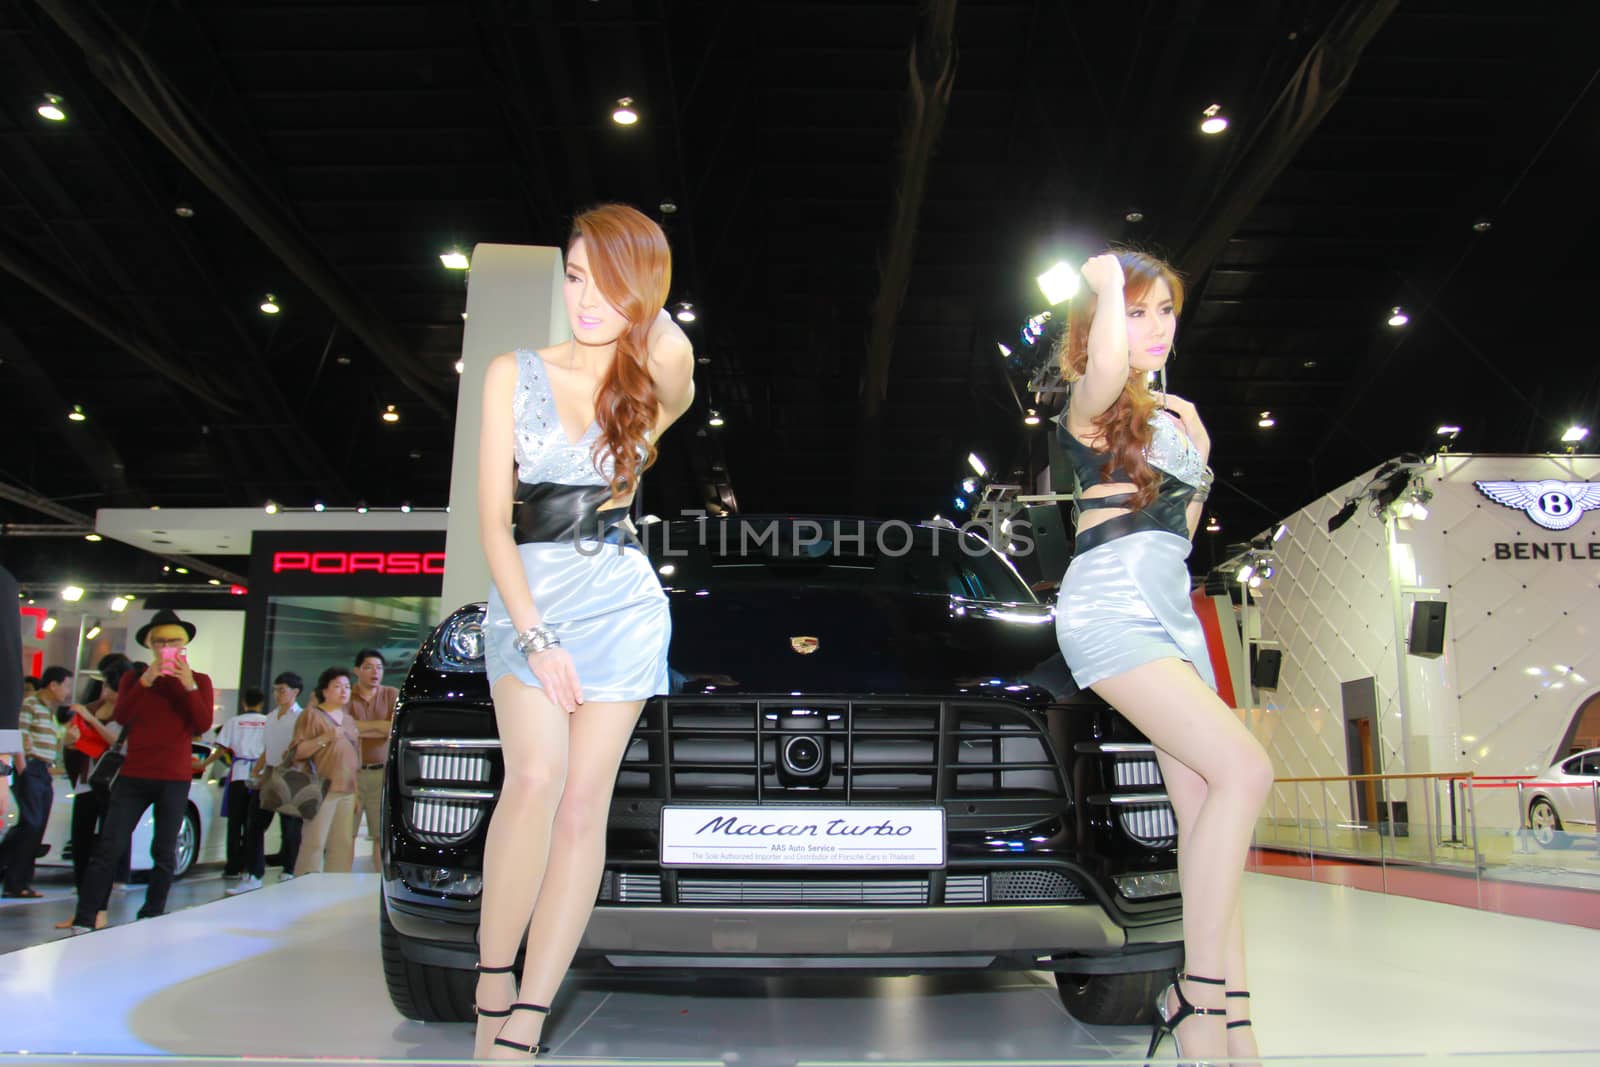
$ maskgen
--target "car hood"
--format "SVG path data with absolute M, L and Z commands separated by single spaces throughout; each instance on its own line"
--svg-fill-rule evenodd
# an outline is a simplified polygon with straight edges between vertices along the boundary
M 1074 690 L 1056 646 L 1051 608 L 1041 605 L 968 601 L 956 597 L 870 590 L 768 590 L 670 590 L 673 634 L 668 660 L 674 694 L 730 693 L 864 693 L 945 695 L 1006 692 L 1014 700 L 1020 688 L 1041 688 L 1058 699 Z

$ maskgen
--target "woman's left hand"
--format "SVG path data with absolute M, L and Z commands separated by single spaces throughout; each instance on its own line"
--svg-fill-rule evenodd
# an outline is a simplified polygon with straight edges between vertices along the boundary
M 1191 441 L 1201 453 L 1203 458 L 1208 458 L 1210 446 L 1209 434 L 1199 416 L 1196 408 L 1190 401 L 1168 392 L 1165 396 L 1165 410 L 1177 418 L 1181 426 Z

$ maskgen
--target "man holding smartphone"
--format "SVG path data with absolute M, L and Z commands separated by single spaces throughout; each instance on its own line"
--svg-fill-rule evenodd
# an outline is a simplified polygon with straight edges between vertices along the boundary
M 197 629 L 168 609 L 162 609 L 136 633 L 136 641 L 152 650 L 152 663 L 141 675 L 129 670 L 120 683 L 114 718 L 122 726 L 127 755 L 112 789 L 100 837 L 79 895 L 73 933 L 93 930 L 96 913 L 106 907 L 117 862 L 147 808 L 155 808 L 154 838 L 151 849 L 153 868 L 139 918 L 163 915 L 175 868 L 177 839 L 184 817 L 191 774 L 191 739 L 211 727 L 213 716 L 213 688 L 209 676 L 192 670 L 186 650 Z

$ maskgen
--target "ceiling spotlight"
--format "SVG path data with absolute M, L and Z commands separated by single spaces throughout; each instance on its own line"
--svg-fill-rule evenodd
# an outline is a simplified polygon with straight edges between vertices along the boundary
M 265 505 L 264 509 L 266 514 L 271 515 L 277 514 L 279 510 L 279 506 L 276 502 L 269 500 Z
M 57 625 L 57 619 L 53 616 L 48 616 L 43 622 L 40 627 L 45 634 L 53 633 Z
M 412 512 L 412 508 L 409 502 L 403 502 L 400 508 L 401 513 L 408 514 Z
M 36 112 L 40 117 L 53 122 L 64 122 L 68 118 L 64 108 L 64 101 L 62 97 L 56 94 L 50 93 L 42 97 L 36 107 Z
M 1048 302 L 1053 306 L 1063 303 L 1075 295 L 1079 289 L 1079 276 L 1077 271 L 1064 261 L 1059 261 L 1035 279 Z
M 102 626 L 96 622 L 85 634 L 85 640 L 92 640 L 98 637 L 102 631 Z
M 1387 321 L 1388 325 L 1395 328 L 1404 327 L 1409 321 L 1409 317 L 1400 306 L 1396 306 L 1391 309 L 1390 315 Z
M 998 350 L 1002 357 L 1010 357 L 1012 354 L 1012 349 L 1003 343 L 997 342 Z
M 441 253 L 439 257 L 443 266 L 448 269 L 455 270 L 468 270 L 470 266 L 469 256 L 456 249 L 444 253 Z
M 709 414 L 708 425 L 712 427 L 721 427 L 725 425 L 725 421 L 717 409 L 711 408 Z
M 688 301 L 681 301 L 677 306 L 676 319 L 682 323 L 690 323 L 696 321 L 697 317 L 692 303 Z
M 630 97 L 624 97 L 619 99 L 611 117 L 616 124 L 626 126 L 632 126 L 638 122 L 638 114 L 633 108 L 634 100 Z
M 281 307 L 278 303 L 274 294 L 268 293 L 259 306 L 261 312 L 270 315 L 276 315 L 281 311 Z
M 393 404 L 388 404 L 381 416 L 383 422 L 394 424 L 400 421 L 400 415 Z
M 983 477 L 987 475 L 988 471 L 985 465 L 981 459 L 976 453 L 969 453 L 967 460 L 970 466 L 979 477 Z
M 1246 562 L 1241 566 L 1236 575 L 1236 581 L 1243 583 L 1249 582 L 1255 575 L 1255 568 L 1252 563 Z
M 357 514 L 366 514 L 369 512 L 369 508 L 365 501 L 359 501 L 355 510 L 356 510 Z
M 1047 323 L 1052 319 L 1052 313 L 1047 310 L 1031 317 L 1026 321 L 1020 333 L 1021 340 L 1024 345 L 1033 346 L 1037 344 L 1043 336 Z
M 1227 129 L 1229 124 L 1228 120 L 1222 113 L 1221 104 L 1212 104 L 1203 110 L 1203 120 L 1200 125 L 1201 132 L 1210 135 L 1216 135 Z
M 464 373 L 464 359 L 457 359 L 453 364 L 455 372 L 459 375 Z
M 1461 427 L 1456 425 L 1441 424 L 1436 430 L 1437 435 L 1453 438 L 1461 432 Z
M 1306 369 L 1315 369 L 1318 365 L 1318 361 L 1314 359 L 1303 360 L 1302 367 Z
M 182 575 L 186 575 L 190 573 L 189 569 L 183 566 L 179 566 L 174 568 L 175 572 Z
M 76 602 L 81 600 L 85 592 L 83 588 L 74 585 L 70 585 L 63 588 L 60 593 L 61 598 L 69 602 Z
M 313 511 L 320 513 L 325 511 L 325 507 L 324 503 L 320 501 L 316 501 L 313 505 Z
M 671 215 L 677 213 L 679 209 L 678 204 L 674 201 L 670 199 L 663 199 L 659 205 L 660 212 L 664 215 Z
M 74 404 L 67 416 L 70 421 L 79 422 L 83 422 L 87 420 L 87 416 L 81 404 Z
M 119 613 L 125 610 L 129 604 L 129 599 L 122 596 L 115 596 L 110 601 L 109 607 L 112 612 Z
M 658 569 L 658 573 L 664 577 L 670 577 L 675 573 L 676 569 L 675 564 L 669 563 L 661 565 Z
M 961 497 L 954 497 L 952 503 L 952 505 L 956 510 L 963 511 L 967 510 L 968 505 L 966 500 Z
M 341 366 L 347 366 L 351 365 L 352 361 L 350 356 L 343 353 L 335 355 L 335 363 Z
M 95 533 L 90 533 L 85 536 L 85 541 L 97 543 L 102 541 L 103 539 L 102 535 Z
M 1215 533 L 1220 532 L 1222 528 L 1219 522 L 1215 517 L 1210 517 L 1204 529 L 1210 533 Z
M 976 491 L 978 484 L 976 478 L 968 477 L 961 482 L 961 487 L 964 493 L 970 494 Z
M 1125 215 L 1125 221 L 1132 223 L 1138 223 L 1143 221 L 1145 216 L 1142 212 L 1135 210 L 1130 210 Z
M 1288 534 L 1288 528 L 1286 523 L 1280 523 L 1272 535 L 1272 540 L 1275 544 Z
M 1259 589 L 1264 581 L 1264 574 L 1257 573 L 1250 576 L 1247 583 L 1250 589 Z
M 187 219 L 195 217 L 195 210 L 191 204 L 187 202 L 179 201 L 174 208 L 174 212 L 178 217 Z
M 1492 229 L 1493 225 L 1492 221 L 1487 218 L 1481 217 L 1472 222 L 1472 230 L 1477 233 L 1485 233 Z
M 1261 411 L 1257 421 L 1260 428 L 1273 428 L 1277 422 L 1270 411 Z
M 1035 426 L 1040 425 L 1041 421 L 1036 409 L 1028 408 L 1024 420 L 1025 425 L 1030 426 Z
M 1563 433 L 1561 439 L 1563 442 L 1572 443 L 1583 441 L 1587 436 L 1589 432 L 1588 428 L 1580 425 L 1571 425 Z
M 208 578 L 208 584 L 212 586 L 219 586 L 222 584 L 220 580 L 216 578 Z

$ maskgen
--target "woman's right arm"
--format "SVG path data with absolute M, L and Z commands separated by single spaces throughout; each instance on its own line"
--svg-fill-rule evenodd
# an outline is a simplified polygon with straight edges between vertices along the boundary
M 1084 377 L 1073 385 L 1069 398 L 1069 418 L 1073 426 L 1084 427 L 1114 404 L 1126 385 L 1130 370 L 1124 295 L 1125 279 L 1120 261 L 1115 254 L 1108 253 L 1091 258 L 1080 270 L 1096 297 L 1096 307 L 1087 342 L 1087 362 Z

